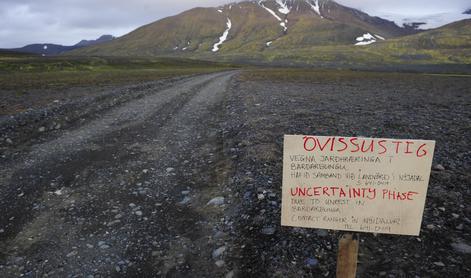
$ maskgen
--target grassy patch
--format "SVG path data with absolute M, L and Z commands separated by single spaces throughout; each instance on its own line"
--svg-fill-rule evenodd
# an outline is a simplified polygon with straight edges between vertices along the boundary
M 243 72 L 239 78 L 244 81 L 258 81 L 285 82 L 308 83 L 331 83 L 335 84 L 339 82 L 364 79 L 369 78 L 399 78 L 404 77 L 405 73 L 394 73 L 372 72 L 358 71 L 346 70 L 298 68 L 261 68 L 259 69 L 254 69 Z M 412 76 L 417 74 L 408 74 Z
M 92 57 L 83 58 L 71 57 L 43 57 L 19 55 L 4 53 L 0 58 L 0 87 L 5 90 L 16 90 L 62 88 L 81 86 L 91 86 L 113 84 L 123 84 L 141 81 L 147 81 L 178 76 L 214 72 L 234 68 L 232 65 L 184 59 L 154 58 L 114 58 Z

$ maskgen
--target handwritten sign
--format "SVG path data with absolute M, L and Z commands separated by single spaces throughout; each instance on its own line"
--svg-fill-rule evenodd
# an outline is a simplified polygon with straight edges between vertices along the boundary
M 370 138 L 285 135 L 284 142 L 282 208 L 281 225 L 286 226 L 317 228 L 364 232 L 410 235 L 419 235 L 435 145 L 435 141 L 384 139 Z

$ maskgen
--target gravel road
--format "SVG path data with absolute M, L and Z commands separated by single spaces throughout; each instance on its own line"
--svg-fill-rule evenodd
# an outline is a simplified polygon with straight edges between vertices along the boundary
M 256 77 L 247 72 L 231 71 L 105 89 L 95 95 L 56 102 L 14 115 L 0 117 L 0 200 L 0 277 L 334 277 L 335 257 L 339 232 L 322 230 L 280 227 L 282 134 L 304 134 L 432 139 L 438 141 L 421 235 L 417 237 L 361 234 L 359 277 L 469 277 L 471 273 L 471 194 L 471 154 L 467 138 L 471 138 L 471 96 L 468 77 L 457 77 L 396 74 L 345 76 L 339 74 L 326 78 L 322 74 L 307 80 L 290 81 Z
M 226 202 L 206 205 L 212 198 L 223 196 L 229 167 L 222 155 L 221 111 L 228 82 L 235 73 L 219 73 L 190 78 L 173 83 L 170 88 L 158 90 L 105 111 L 97 118 L 79 126 L 62 130 L 38 143 L 22 147 L 20 153 L 6 152 L 1 172 L 0 205 L 1 248 L 0 277 L 31 276 L 79 277 L 93 275 L 109 276 L 119 273 L 138 276 L 144 273 L 158 275 L 185 274 L 224 273 L 224 267 L 215 264 L 223 254 L 212 257 L 213 250 L 227 246 L 224 233 L 218 230 L 223 223 L 223 209 Z M 152 91 L 152 85 L 144 90 Z

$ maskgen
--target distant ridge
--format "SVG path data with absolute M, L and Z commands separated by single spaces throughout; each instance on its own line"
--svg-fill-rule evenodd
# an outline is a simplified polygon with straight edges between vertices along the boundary
M 111 35 L 103 35 L 95 40 L 83 40 L 76 44 L 71 46 L 57 45 L 59 44 L 42 43 L 32 44 L 19 48 L 9 49 L 12 51 L 26 53 L 36 54 L 45 56 L 58 55 L 69 51 L 87 46 L 97 45 L 106 42 L 113 40 L 115 38 Z
M 73 46 L 80 47 L 88 46 L 93 45 L 94 45 L 110 41 L 114 39 L 115 39 L 115 37 L 111 35 L 103 35 L 98 38 L 99 39 L 93 40 L 82 40 L 78 43 Z

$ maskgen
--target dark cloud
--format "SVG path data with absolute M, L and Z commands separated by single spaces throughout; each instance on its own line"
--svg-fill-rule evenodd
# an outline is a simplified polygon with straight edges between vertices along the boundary
M 120 36 L 142 25 L 196 6 L 213 6 L 234 1 L 232 0 L 131 0 L 50 0 L 46 1 L 32 0 L 0 0 L 0 48 L 8 48 L 21 46 L 31 43 L 40 43 L 47 42 L 72 45 L 82 39 L 92 39 L 104 34 L 110 34 Z M 427 0 L 398 0 L 394 1 L 374 0 L 338 0 L 341 4 L 361 9 L 371 14 L 382 14 L 391 13 L 411 15 L 422 15 L 426 13 L 432 13 L 454 11 L 463 11 L 470 6 L 469 0 L 451 0 L 445 1 Z

